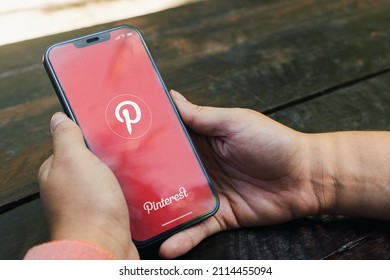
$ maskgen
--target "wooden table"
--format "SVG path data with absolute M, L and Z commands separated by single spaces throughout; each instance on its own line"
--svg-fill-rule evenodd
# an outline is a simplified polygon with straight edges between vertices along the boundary
M 390 4 L 388 0 L 274 1 L 241 0 L 237 1 L 212 0 L 199 2 L 149 15 L 0 47 L 0 259 L 21 259 L 29 247 L 48 240 L 48 234 L 39 197 L 36 176 L 39 166 L 51 153 L 51 139 L 49 131 L 49 119 L 54 112 L 61 109 L 41 62 L 42 53 L 49 44 L 65 39 L 125 23 L 137 26 L 143 33 L 168 87 L 182 92 L 196 104 L 230 107 L 236 106 L 253 108 L 295 129 L 306 132 L 318 132 L 344 130 L 388 130 L 390 126 Z M 340 217 L 308 217 L 280 225 L 229 231 L 210 237 L 182 258 L 184 259 L 390 259 L 390 222 Z M 145 258 L 155 258 L 153 247 L 141 253 Z

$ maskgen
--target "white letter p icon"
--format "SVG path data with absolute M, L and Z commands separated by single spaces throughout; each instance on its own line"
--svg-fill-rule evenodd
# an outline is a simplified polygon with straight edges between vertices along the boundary
M 139 122 L 141 118 L 141 110 L 137 103 L 136 103 L 132 101 L 124 101 L 120 103 L 116 107 L 115 111 L 115 115 L 117 120 L 122 123 L 125 122 L 126 124 L 127 130 L 131 136 L 132 132 L 132 124 L 135 124 Z M 126 105 L 129 105 L 133 107 L 135 111 L 135 117 L 133 120 L 130 116 L 129 110 L 125 108 L 121 111 L 122 107 Z M 120 113 L 122 112 L 123 118 L 122 117 Z

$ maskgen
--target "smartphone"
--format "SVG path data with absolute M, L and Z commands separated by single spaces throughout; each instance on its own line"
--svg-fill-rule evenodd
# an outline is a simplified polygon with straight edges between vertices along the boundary
M 143 247 L 203 220 L 214 214 L 219 206 L 219 199 L 183 123 L 165 86 L 141 34 L 135 27 L 124 25 L 85 36 L 54 44 L 45 51 L 43 63 L 63 108 L 67 115 L 79 125 L 83 133 L 88 148 L 111 168 L 120 184 L 127 202 L 130 216 L 131 233 L 136 246 Z

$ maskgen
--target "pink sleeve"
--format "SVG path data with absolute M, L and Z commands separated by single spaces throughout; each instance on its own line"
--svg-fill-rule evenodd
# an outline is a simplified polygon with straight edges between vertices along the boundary
M 26 260 L 112 260 L 116 258 L 112 254 L 97 246 L 97 245 L 81 241 L 69 240 L 60 240 L 58 241 L 54 241 L 35 246 L 28 251 L 24 258 Z

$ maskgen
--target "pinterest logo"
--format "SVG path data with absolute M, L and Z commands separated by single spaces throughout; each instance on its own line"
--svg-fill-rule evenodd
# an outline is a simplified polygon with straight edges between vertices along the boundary
M 117 120 L 122 123 L 126 122 L 126 127 L 130 136 L 132 133 L 132 124 L 134 124 L 138 123 L 141 119 L 141 110 L 138 104 L 132 101 L 127 100 L 122 102 L 117 105 L 115 111 L 115 115 Z M 128 105 L 133 107 L 135 112 L 135 115 L 133 120 L 131 117 L 129 111 L 125 106 L 129 106 Z M 124 109 L 122 108 L 125 107 Z
M 105 113 L 107 123 L 111 130 L 117 135 L 123 138 L 130 139 L 136 139 L 146 134 L 150 128 L 152 120 L 151 112 L 147 104 L 139 97 L 125 94 L 117 96 L 108 103 Z

